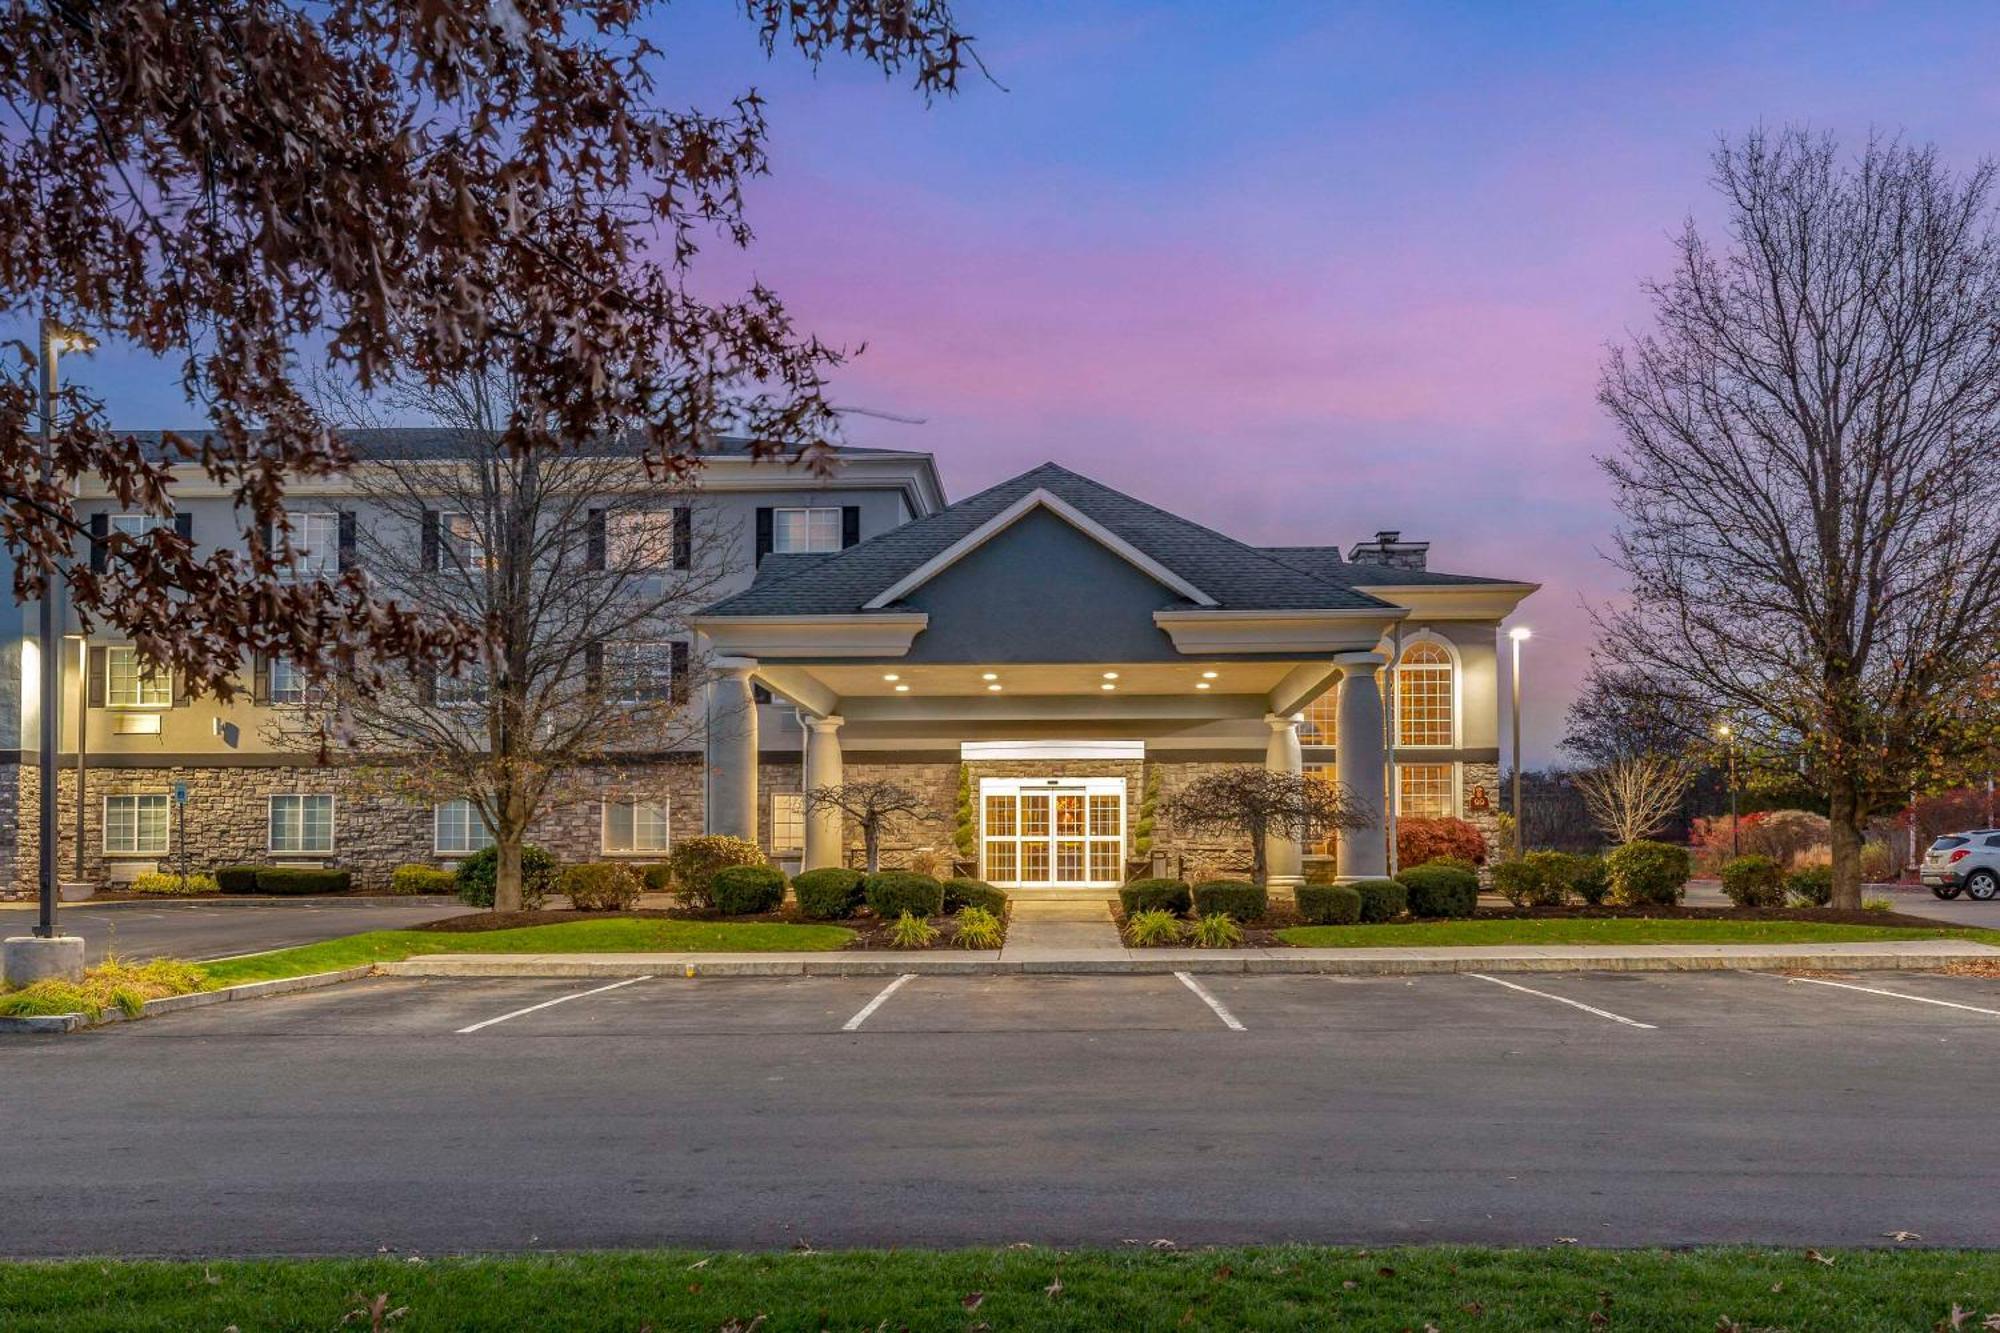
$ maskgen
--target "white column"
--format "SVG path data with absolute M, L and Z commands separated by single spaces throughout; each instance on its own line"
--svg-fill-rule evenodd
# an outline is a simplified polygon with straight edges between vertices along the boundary
M 1264 716 L 1271 731 L 1267 745 L 1266 766 L 1268 772 L 1296 778 L 1302 775 L 1302 754 L 1294 716 L 1271 713 Z M 1301 849 L 1299 842 L 1286 834 L 1274 831 L 1266 835 L 1265 860 L 1269 888 L 1291 890 L 1303 883 Z
M 1368 652 L 1341 654 L 1335 660 L 1341 671 L 1337 712 L 1336 777 L 1358 811 L 1368 820 L 1366 827 L 1340 830 L 1337 847 L 1337 878 L 1343 881 L 1384 876 L 1387 871 L 1385 824 L 1387 805 L 1383 735 L 1383 700 L 1377 674 L 1386 662 L 1383 654 Z
M 753 659 L 724 657 L 711 660 L 712 677 L 707 687 L 707 760 L 710 768 L 709 806 L 705 814 L 705 832 L 757 840 L 757 778 L 758 744 L 757 712 L 750 678 L 757 664 Z
M 843 760 L 838 731 L 845 719 L 835 716 L 807 717 L 804 722 L 810 730 L 805 770 L 805 786 L 809 794 L 814 788 L 836 786 L 843 782 Z M 831 805 L 809 805 L 806 816 L 803 868 L 807 870 L 839 866 L 843 858 L 843 817 L 839 808 Z

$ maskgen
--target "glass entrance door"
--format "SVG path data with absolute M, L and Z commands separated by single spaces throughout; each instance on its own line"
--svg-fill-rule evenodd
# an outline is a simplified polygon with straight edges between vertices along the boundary
M 987 779 L 982 782 L 982 877 L 997 885 L 1022 888 L 1116 885 L 1123 879 L 1125 783 L 1121 778 L 1068 781 L 1045 779 Z

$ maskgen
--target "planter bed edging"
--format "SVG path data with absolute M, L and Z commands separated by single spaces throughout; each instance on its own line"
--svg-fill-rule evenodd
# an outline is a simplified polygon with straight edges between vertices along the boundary
M 217 1004 L 316 989 L 365 978 L 373 972 L 373 965 L 365 964 L 343 970 L 247 983 L 219 989 L 158 998 L 146 1001 L 140 1014 L 132 1017 L 115 1008 L 108 1008 L 94 1021 L 86 1013 L 24 1017 L 0 1017 L 0 1035 L 64 1033 L 140 1018 L 152 1017 Z

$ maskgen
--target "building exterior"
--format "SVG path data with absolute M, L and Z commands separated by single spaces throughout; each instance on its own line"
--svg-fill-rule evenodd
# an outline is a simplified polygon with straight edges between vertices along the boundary
M 756 839 L 782 864 L 814 866 L 856 861 L 861 832 L 803 798 L 810 786 L 889 778 L 927 795 L 931 810 L 888 831 L 888 862 L 923 856 L 1020 890 L 1110 885 L 1148 869 L 1200 874 L 1243 870 L 1249 850 L 1182 837 L 1154 809 L 1179 786 L 1216 765 L 1248 763 L 1339 778 L 1379 819 L 1331 846 L 1268 848 L 1274 885 L 1293 883 L 1317 861 L 1349 877 L 1383 870 L 1389 814 L 1462 816 L 1491 833 L 1499 788 L 1496 630 L 1534 585 L 1428 570 L 1426 546 L 1387 531 L 1352 547 L 1251 547 L 1050 463 L 948 506 L 929 454 L 843 448 L 829 476 L 764 461 L 725 441 L 705 457 L 694 495 L 725 571 L 720 598 L 693 616 L 687 650 L 707 668 L 696 710 L 702 743 L 581 773 L 534 838 L 563 859 L 660 860 L 675 839 L 706 830 Z M 115 883 L 148 869 L 252 862 L 347 866 L 374 887 L 399 863 L 449 864 L 489 840 L 475 812 L 460 801 L 424 807 L 380 789 L 342 756 L 288 751 L 274 725 L 303 686 L 281 663 L 246 662 L 242 699 L 191 701 L 168 680 L 149 680 L 129 647 L 71 624 L 65 650 L 59 817 L 63 877 Z M 1 611 L 0 884 L 32 892 L 37 791 L 33 607 Z M 296 540 L 336 569 L 374 518 L 346 480 L 296 486 L 288 497 Z M 198 542 L 244 542 L 230 499 L 191 468 L 177 485 L 177 521 Z M 360 458 L 423 455 L 425 431 L 357 434 Z M 131 522 L 108 499 L 84 497 L 96 532 Z

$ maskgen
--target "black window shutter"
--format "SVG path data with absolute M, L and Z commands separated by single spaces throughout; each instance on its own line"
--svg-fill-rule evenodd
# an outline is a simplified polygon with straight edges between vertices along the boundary
M 88 703 L 90 707 L 102 708 L 106 705 L 107 651 L 105 646 L 90 646 L 88 653 Z
M 670 644 L 671 698 L 674 703 L 685 703 L 689 696 L 689 644 L 684 641 L 675 641 Z
M 186 686 L 186 677 L 182 671 L 171 671 L 170 676 L 170 696 L 171 706 L 175 708 L 187 707 L 192 701 Z
M 755 549 L 755 563 L 760 565 L 763 558 L 772 552 L 774 543 L 774 510 L 770 507 L 757 507 L 756 512 Z
M 593 509 L 587 512 L 587 570 L 602 571 L 607 568 L 607 532 L 605 510 Z
M 672 565 L 675 570 L 686 570 L 691 568 L 692 558 L 692 511 L 690 507 L 683 506 L 675 508 L 673 516 Z
M 271 522 L 266 521 L 259 524 L 259 534 L 261 542 L 266 552 L 275 561 L 276 557 L 275 540 L 275 528 Z
M 253 703 L 260 705 L 268 705 L 271 699 L 270 686 L 270 657 L 263 653 L 255 653 L 253 657 L 253 686 L 252 695 Z
M 753 702 L 757 704 L 769 704 L 773 702 L 773 696 L 767 688 L 759 684 L 753 684 L 752 689 Z
M 176 534 L 184 540 L 191 540 L 193 534 L 192 513 L 182 512 L 174 514 L 173 523 Z
M 587 693 L 593 695 L 602 694 L 604 689 L 603 666 L 603 644 L 596 642 L 585 644 L 584 659 L 585 686 Z
M 851 547 L 860 542 L 860 506 L 842 506 L 842 548 Z
M 353 511 L 340 511 L 338 515 L 338 532 L 339 568 L 344 571 L 357 567 L 357 535 L 356 516 Z
M 89 521 L 90 541 L 90 568 L 95 573 L 104 573 L 107 567 L 107 558 L 108 514 L 100 512 L 91 514 Z
M 423 570 L 434 571 L 440 567 L 440 553 L 439 549 L 440 529 L 439 514 L 436 510 L 424 509 L 421 518 L 421 563 Z

